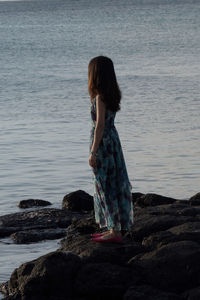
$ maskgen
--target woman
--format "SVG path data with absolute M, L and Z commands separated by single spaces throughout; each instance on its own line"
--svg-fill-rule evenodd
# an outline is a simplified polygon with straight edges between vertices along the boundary
M 107 230 L 100 234 L 92 234 L 92 241 L 99 242 L 123 242 L 122 231 L 129 231 L 134 221 L 133 207 L 131 190 L 132 186 L 129 180 L 119 136 L 114 124 L 116 112 L 120 110 L 121 93 L 117 82 L 114 67 L 112 60 L 107 57 L 99 56 L 91 60 L 88 67 L 88 90 L 90 95 L 91 107 L 90 107 L 92 122 L 92 126 L 90 134 L 90 148 L 89 164 L 92 168 L 94 179 L 94 207 L 96 224 L 97 222 L 101 228 L 107 227 Z

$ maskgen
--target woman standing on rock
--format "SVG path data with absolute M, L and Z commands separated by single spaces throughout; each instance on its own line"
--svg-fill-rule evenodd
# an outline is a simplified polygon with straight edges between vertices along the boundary
M 134 216 L 131 190 L 132 186 L 129 180 L 126 167 L 122 149 L 118 133 L 114 123 L 116 112 L 120 110 L 121 93 L 117 82 L 114 67 L 112 60 L 107 57 L 99 56 L 91 60 L 88 67 L 88 88 L 91 103 L 90 107 L 92 122 L 92 126 L 90 134 L 90 148 L 89 164 L 92 168 L 94 179 L 94 207 L 96 223 L 102 228 L 108 229 L 100 234 L 92 234 L 92 240 L 96 242 L 123 242 L 122 231 L 129 231 L 134 222 Z

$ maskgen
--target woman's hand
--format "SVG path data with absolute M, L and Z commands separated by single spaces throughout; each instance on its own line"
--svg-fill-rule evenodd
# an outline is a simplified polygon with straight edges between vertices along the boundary
M 94 155 L 90 154 L 89 159 L 89 165 L 94 168 L 96 168 L 97 164 L 96 166 L 96 157 Z

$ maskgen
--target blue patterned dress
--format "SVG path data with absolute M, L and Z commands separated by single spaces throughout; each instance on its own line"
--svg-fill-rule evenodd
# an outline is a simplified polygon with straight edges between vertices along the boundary
M 100 228 L 107 227 L 108 229 L 123 230 L 130 230 L 134 222 L 134 214 L 133 209 L 132 194 L 131 192 L 132 186 L 129 180 L 126 167 L 122 149 L 118 133 L 114 123 L 116 113 L 106 109 L 104 132 L 97 151 L 98 156 L 96 160 L 97 166 L 92 169 L 94 184 L 94 210 L 96 223 L 99 224 Z M 92 123 L 90 134 L 90 144 L 89 148 L 90 152 L 93 143 L 95 126 L 96 124 L 96 98 L 94 98 L 90 108 Z

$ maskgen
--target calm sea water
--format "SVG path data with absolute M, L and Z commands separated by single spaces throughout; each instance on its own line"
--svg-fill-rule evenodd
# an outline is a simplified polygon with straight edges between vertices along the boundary
M 17 204 L 21 199 L 39 198 L 51 201 L 55 207 L 61 207 L 62 198 L 67 193 L 80 189 L 93 194 L 92 175 L 88 162 L 90 119 L 90 102 L 87 90 L 87 69 L 89 60 L 96 55 L 105 55 L 113 58 L 119 84 L 123 95 L 120 112 L 116 115 L 115 124 L 121 140 L 130 180 L 133 186 L 133 192 L 156 193 L 180 199 L 187 199 L 199 191 L 200 173 L 200 48 L 200 1 L 131 0 L 121 1 L 104 0 L 100 1 L 94 0 L 28 0 L 26 1 L 0 1 L 0 215 L 19 211 Z M 1 239 L 0 244 L 0 282 L 8 279 L 13 268 L 19 266 L 21 262 L 37 257 L 44 253 L 57 248 L 56 241 L 45 242 L 31 245 L 12 245 L 10 239 Z

